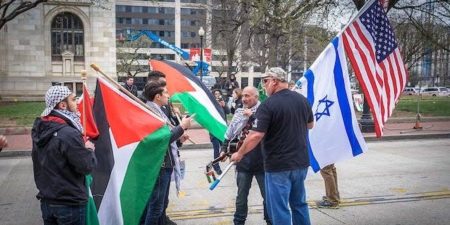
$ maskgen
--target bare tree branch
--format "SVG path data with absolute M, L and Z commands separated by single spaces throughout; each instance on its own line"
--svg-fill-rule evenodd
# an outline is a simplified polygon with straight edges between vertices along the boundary
M 11 0 L 9 2 L 5 2 L 5 4 L 2 0 L 0 3 L 0 8 L 2 11 L 0 19 L 0 31 L 4 25 L 8 22 L 12 20 L 19 15 L 31 9 L 44 2 L 47 2 L 47 0 L 24 1 Z M 8 10 L 10 6 L 14 7 L 15 5 L 15 8 Z

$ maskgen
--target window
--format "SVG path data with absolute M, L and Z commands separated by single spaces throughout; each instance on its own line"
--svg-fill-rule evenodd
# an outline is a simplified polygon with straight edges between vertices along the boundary
M 52 60 L 57 61 L 61 61 L 62 59 L 61 54 L 65 51 L 69 51 L 73 53 L 75 61 L 84 61 L 84 33 L 83 24 L 80 18 L 74 14 L 68 12 L 64 12 L 55 16 L 52 22 L 51 29 L 51 40 Z
M 257 78 L 253 78 L 253 86 L 257 88 L 260 82 L 261 82 L 261 78 L 259 77 Z
M 241 77 L 241 87 L 243 87 L 243 88 L 248 86 L 248 77 Z
M 142 13 L 142 7 L 138 6 L 133 6 L 132 8 L 132 12 L 135 13 Z

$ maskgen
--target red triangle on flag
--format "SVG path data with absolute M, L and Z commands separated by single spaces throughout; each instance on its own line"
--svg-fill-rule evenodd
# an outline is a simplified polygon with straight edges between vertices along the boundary
M 156 118 L 147 111 L 138 106 L 135 101 L 121 93 L 116 89 L 111 88 L 103 79 L 99 79 L 99 85 L 101 93 L 107 119 L 116 143 L 119 148 L 125 145 L 139 141 L 163 126 L 164 122 Z
M 95 122 L 92 111 L 93 103 L 93 99 L 90 98 L 89 92 L 86 86 L 87 85 L 83 85 L 83 96 L 81 100 L 79 101 L 78 105 L 78 109 L 81 114 L 80 118 L 83 125 L 84 130 L 84 134 L 85 138 L 86 136 L 91 139 L 95 139 L 98 137 L 99 133 L 98 129 Z

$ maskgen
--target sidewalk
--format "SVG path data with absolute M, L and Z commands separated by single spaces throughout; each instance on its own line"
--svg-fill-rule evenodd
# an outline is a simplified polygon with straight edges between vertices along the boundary
M 365 133 L 364 136 L 367 142 L 376 141 L 380 141 L 406 139 L 444 138 L 450 138 L 450 118 L 442 118 L 430 118 L 422 119 L 427 122 L 421 122 L 422 129 L 412 129 L 415 125 L 415 118 L 393 118 L 385 125 L 384 134 L 382 138 L 376 138 L 374 133 Z M 19 128 L 0 128 L 0 133 L 6 136 L 8 140 L 8 147 L 4 148 L 0 155 L 1 156 L 29 155 L 30 153 L 32 144 L 30 135 L 31 129 L 29 128 L 17 127 Z M 183 149 L 191 149 L 212 148 L 210 141 L 208 132 L 205 129 L 198 127 L 187 131 L 193 143 L 187 141 L 183 147 Z

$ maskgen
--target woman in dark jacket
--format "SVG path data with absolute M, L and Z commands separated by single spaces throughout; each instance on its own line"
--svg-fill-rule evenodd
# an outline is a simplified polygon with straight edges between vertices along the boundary
M 235 88 L 232 93 L 232 100 L 230 108 L 231 114 L 234 114 L 236 110 L 236 109 L 241 108 L 243 107 L 242 98 L 242 90 L 239 88 Z

